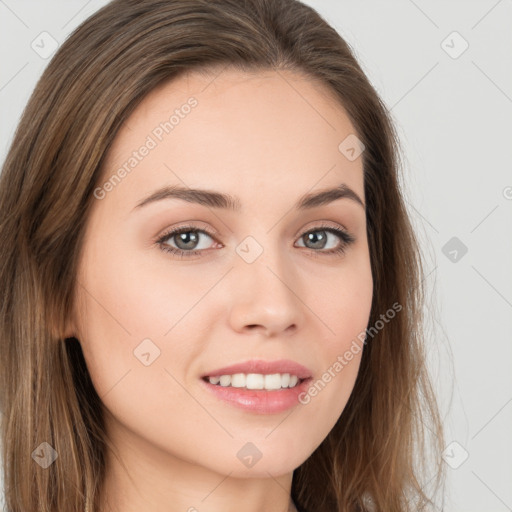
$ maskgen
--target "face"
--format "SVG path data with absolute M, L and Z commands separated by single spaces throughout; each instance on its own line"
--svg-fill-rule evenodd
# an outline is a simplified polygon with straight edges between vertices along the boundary
M 338 145 L 356 132 L 342 106 L 321 86 L 296 73 L 265 71 L 257 74 L 225 69 L 219 76 L 192 73 L 158 87 L 146 97 L 119 131 L 105 163 L 103 180 L 97 186 L 80 262 L 72 334 L 80 341 L 91 377 L 107 413 L 107 428 L 118 449 L 133 449 L 166 463 L 194 464 L 222 474 L 243 477 L 263 477 L 288 473 L 305 461 L 332 429 L 351 394 L 360 364 L 361 350 L 339 370 L 338 363 L 368 324 L 373 287 L 366 231 L 365 202 L 362 157 L 348 159 Z M 209 384 L 202 377 L 225 367 L 254 360 L 278 363 L 272 368 L 249 367 L 229 374 L 297 374 L 300 370 L 278 362 L 286 359 L 305 367 L 309 379 L 300 385 L 302 391 L 248 390 L 244 387 Z M 306 196 L 343 186 L 346 192 L 304 202 Z M 259 386 L 260 375 L 246 379 L 245 386 Z M 166 187 L 174 193 L 154 193 Z M 215 193 L 207 196 L 191 189 Z M 307 393 L 316 382 L 317 392 Z

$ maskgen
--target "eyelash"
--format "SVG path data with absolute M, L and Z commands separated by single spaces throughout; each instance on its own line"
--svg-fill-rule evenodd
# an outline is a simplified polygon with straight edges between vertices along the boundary
M 206 229 L 201 229 L 191 226 L 182 226 L 182 227 L 166 232 L 155 241 L 162 251 L 181 257 L 187 257 L 194 256 L 206 251 L 206 249 L 186 251 L 172 247 L 164 243 L 168 239 L 179 234 L 191 232 L 198 233 L 203 233 L 215 240 L 215 234 Z M 338 236 L 341 241 L 337 248 L 328 250 L 318 250 L 305 248 L 318 258 L 318 253 L 329 255 L 343 255 L 350 244 L 355 243 L 355 238 L 343 229 L 330 226 L 320 225 L 306 231 L 299 237 L 301 238 L 308 234 L 320 231 L 326 231 Z

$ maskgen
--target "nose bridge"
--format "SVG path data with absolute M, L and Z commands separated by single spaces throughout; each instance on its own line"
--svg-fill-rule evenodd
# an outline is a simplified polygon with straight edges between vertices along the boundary
M 287 260 L 287 255 L 280 243 L 269 236 L 261 243 L 249 235 L 236 248 L 235 267 L 231 277 L 231 295 L 232 299 L 231 316 L 233 327 L 239 330 L 249 326 L 253 327 L 258 326 L 270 332 L 277 332 L 286 330 L 291 326 L 298 327 L 302 311 L 302 305 L 295 290 L 298 284 L 293 268 Z

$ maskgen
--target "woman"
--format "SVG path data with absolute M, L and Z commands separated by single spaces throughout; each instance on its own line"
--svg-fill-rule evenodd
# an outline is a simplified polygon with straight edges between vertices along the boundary
M 424 361 L 421 331 L 421 262 L 399 187 L 397 138 L 386 110 L 344 41 L 314 10 L 294 0 L 143 0 L 114 0 L 79 26 L 50 61 L 27 106 L 0 176 L 0 281 L 4 290 L 0 311 L 2 433 L 6 510 L 193 511 L 399 511 L 428 509 L 432 502 L 422 486 L 426 478 L 441 486 L 442 429 Z M 429 473 L 428 458 L 433 454 L 434 473 Z

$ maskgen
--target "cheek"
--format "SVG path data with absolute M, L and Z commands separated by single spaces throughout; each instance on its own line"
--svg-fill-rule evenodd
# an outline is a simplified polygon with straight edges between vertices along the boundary
M 171 449 L 185 455 L 195 454 L 194 426 L 205 423 L 204 411 L 195 403 L 190 394 L 182 385 L 188 364 L 200 347 L 191 348 L 193 344 L 186 320 L 179 322 L 201 294 L 199 289 L 190 291 L 183 279 L 176 278 L 166 284 L 151 267 L 138 265 L 136 261 L 124 261 L 120 259 L 90 258 L 81 279 L 83 285 L 80 289 L 78 335 L 93 384 L 105 407 L 116 421 L 110 424 L 112 429 L 121 424 L 142 439 L 149 439 L 161 449 Z M 176 410 L 186 412 L 185 416 L 176 414 Z M 168 437 L 172 430 L 173 438 Z
M 118 240 L 112 237 L 108 254 L 104 249 L 105 245 L 91 240 L 85 259 L 86 264 L 81 272 L 77 313 L 79 318 L 78 333 L 92 380 L 100 397 L 111 389 L 127 372 L 141 384 L 148 378 L 155 385 L 155 389 L 165 389 L 171 377 L 164 372 L 166 368 L 181 381 L 189 365 L 203 348 L 196 338 L 219 317 L 208 309 L 209 300 L 201 301 L 205 294 L 215 283 L 219 276 L 201 273 L 201 278 L 192 279 L 192 273 L 174 266 L 172 273 L 164 255 L 152 258 L 142 251 L 123 257 L 127 251 Z M 155 383 L 155 372 L 161 372 L 164 382 Z M 132 396 L 136 389 L 129 392 L 127 396 Z
M 352 392 L 357 376 L 364 347 L 363 341 L 370 314 L 373 291 L 373 284 L 369 259 L 361 258 L 357 264 L 345 267 L 329 279 L 323 279 L 322 292 L 311 289 L 309 293 L 316 313 L 325 328 L 319 330 L 324 334 L 317 340 L 319 373 L 306 392 L 299 400 L 305 409 L 304 413 L 310 418 L 310 432 L 317 433 L 316 442 L 319 444 L 332 428 L 342 412 Z
M 370 263 L 368 255 L 363 253 L 359 258 L 353 258 L 335 272 L 319 276 L 316 282 L 322 285 L 313 288 L 311 280 L 307 285 L 309 290 L 304 293 L 311 298 L 312 308 L 325 328 L 321 331 L 325 333 L 322 345 L 331 359 L 347 349 L 356 337 L 366 329 L 369 319 L 373 293 L 373 282 Z
M 146 338 L 162 338 L 185 316 L 203 294 L 206 283 L 202 288 L 198 282 L 190 283 L 190 273 L 181 272 L 176 267 L 172 273 L 161 261 L 154 262 L 151 258 L 137 257 L 113 257 L 109 254 L 93 253 L 82 279 L 82 293 L 88 312 L 87 327 L 95 326 L 113 339 L 122 338 L 135 342 Z

